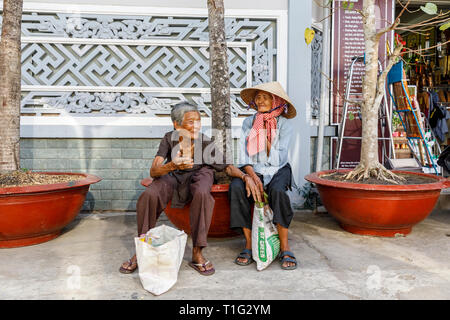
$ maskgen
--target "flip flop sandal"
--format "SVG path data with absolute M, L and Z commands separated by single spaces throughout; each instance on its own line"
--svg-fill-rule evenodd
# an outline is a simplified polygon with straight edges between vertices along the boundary
M 207 276 L 211 275 L 215 273 L 215 269 L 213 268 L 212 268 L 208 270 L 206 269 L 206 265 L 209 265 L 207 264 L 211 262 L 209 261 L 207 261 L 203 264 L 197 264 L 191 261 L 190 263 L 189 261 L 189 266 L 190 266 L 202 275 Z M 200 267 L 203 267 L 204 271 L 200 270 Z
M 297 268 L 297 261 L 293 253 L 289 251 L 284 251 L 279 253 L 281 254 L 279 255 L 281 262 L 281 268 L 284 270 L 293 270 Z M 291 266 L 287 266 L 283 267 L 283 263 L 284 263 L 287 262 L 295 263 L 295 265 Z M 284 257 L 284 256 L 288 256 L 289 257 Z
M 245 248 L 238 256 L 235 260 L 235 263 L 239 265 L 244 266 L 248 265 L 254 262 L 253 258 L 252 257 L 252 251 L 251 249 L 247 249 Z M 238 260 L 239 258 L 243 259 L 247 259 L 247 261 L 246 262 L 242 262 Z
M 129 265 L 127 266 L 130 267 L 134 264 L 136 265 L 136 267 L 135 267 L 131 269 L 126 268 L 125 269 L 122 265 L 119 270 L 122 273 L 126 274 L 130 274 L 134 272 L 137 268 L 137 261 L 136 262 L 132 262 L 132 259 L 131 259 L 127 261 Z

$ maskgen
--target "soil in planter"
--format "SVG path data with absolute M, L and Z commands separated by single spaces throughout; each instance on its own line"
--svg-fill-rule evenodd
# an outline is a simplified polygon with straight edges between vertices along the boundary
M 372 178 L 367 179 L 358 181 L 352 179 L 348 180 L 344 180 L 343 178 L 346 173 L 336 172 L 329 175 L 321 175 L 320 178 L 335 181 L 350 182 L 348 183 L 363 184 L 386 185 L 397 185 L 388 181 L 383 181 Z M 434 183 L 438 180 L 431 178 L 413 174 L 397 174 L 397 175 L 402 177 L 406 180 L 400 182 L 399 185 L 408 185 L 425 184 Z
M 18 187 L 34 185 L 50 184 L 63 183 L 67 182 L 80 180 L 86 177 L 82 175 L 56 175 L 42 174 L 34 173 L 30 171 L 14 171 L 0 174 L 0 188 L 7 187 Z

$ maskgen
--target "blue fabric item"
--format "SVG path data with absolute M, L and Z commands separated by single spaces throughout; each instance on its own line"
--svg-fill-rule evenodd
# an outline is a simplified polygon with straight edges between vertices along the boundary
M 387 79 L 387 83 L 388 85 L 393 83 L 402 81 L 403 77 L 403 62 L 401 59 L 398 63 L 394 64 L 388 74 Z
M 433 128 L 432 129 L 435 135 L 441 142 L 445 142 L 445 136 L 448 131 L 447 120 L 450 119 L 450 113 L 445 107 L 439 106 L 439 97 L 437 93 L 438 92 L 432 91 L 430 93 L 430 111 L 429 113 L 430 115 L 434 108 L 441 108 L 441 109 L 446 116 L 438 121 L 435 127 Z
M 277 134 L 271 146 L 270 152 L 268 157 L 265 150 L 251 157 L 248 155 L 247 148 L 247 139 L 253 124 L 256 114 L 246 118 L 243 123 L 240 138 L 239 168 L 241 168 L 247 165 L 251 165 L 256 173 L 258 173 L 263 176 L 264 188 L 268 185 L 275 174 L 288 163 L 288 150 L 293 133 L 294 127 L 293 129 L 292 119 L 288 119 L 282 116 L 277 116 Z
M 431 103 L 430 105 L 431 109 L 439 103 L 439 97 L 437 92 L 433 91 L 431 91 L 430 94 Z

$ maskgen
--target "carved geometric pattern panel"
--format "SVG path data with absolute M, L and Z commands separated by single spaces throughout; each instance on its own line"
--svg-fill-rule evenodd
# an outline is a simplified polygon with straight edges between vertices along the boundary
M 314 38 L 311 44 L 311 116 L 313 119 L 319 117 L 322 89 L 322 66 L 323 44 L 323 33 L 319 29 L 313 28 L 315 32 Z
M 211 117 L 211 97 L 209 93 L 164 93 L 160 92 L 156 93 L 130 92 L 125 93 L 119 92 L 47 92 L 31 91 L 33 92 L 23 92 L 21 103 L 22 114 L 35 116 L 48 115 L 68 115 L 72 113 L 89 116 L 94 115 L 122 115 L 126 114 L 130 115 L 153 116 L 170 116 L 171 106 L 181 101 L 190 100 L 194 102 L 203 116 Z M 233 117 L 244 115 L 249 115 L 254 113 L 242 100 L 239 94 L 231 94 L 231 112 Z
M 133 114 L 159 116 L 167 114 L 168 106 L 183 99 L 198 100 L 204 110 L 203 115 L 210 115 L 210 100 L 204 91 L 194 93 L 193 89 L 209 89 L 209 74 L 208 47 L 203 44 L 209 41 L 207 17 L 193 17 L 103 14 L 32 12 L 24 12 L 22 16 L 22 69 L 23 113 L 41 115 L 49 113 L 87 115 L 122 115 Z M 252 113 L 239 97 L 239 90 L 248 86 L 276 80 L 277 68 L 277 20 L 273 18 L 259 17 L 252 18 L 226 17 L 225 22 L 226 41 L 235 45 L 228 47 L 232 113 L 235 117 Z M 131 87 L 161 88 L 161 92 L 156 93 L 139 90 L 133 93 Z M 59 90 L 65 86 L 84 86 L 83 92 Z M 128 89 L 121 91 L 111 89 L 117 87 Z M 174 88 L 169 94 L 164 88 Z M 146 41 L 142 46 L 138 41 Z
M 24 43 L 22 47 L 22 85 L 70 86 L 103 86 L 144 87 L 168 87 L 209 88 L 209 48 L 188 46 L 184 47 L 174 46 L 133 45 L 73 44 L 49 43 Z M 245 48 L 237 48 L 231 47 L 228 51 L 230 86 L 240 88 L 247 86 L 246 53 Z

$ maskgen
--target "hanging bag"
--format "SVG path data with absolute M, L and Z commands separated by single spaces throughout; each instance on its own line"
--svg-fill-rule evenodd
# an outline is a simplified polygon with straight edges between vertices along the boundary
M 277 257 L 280 251 L 280 242 L 278 232 L 273 222 L 273 212 L 268 204 L 266 192 L 264 193 L 265 203 L 255 203 L 253 214 L 252 229 L 252 256 L 256 263 L 257 270 L 260 271 L 268 267 Z

